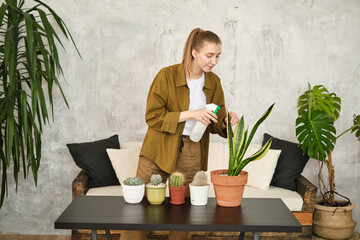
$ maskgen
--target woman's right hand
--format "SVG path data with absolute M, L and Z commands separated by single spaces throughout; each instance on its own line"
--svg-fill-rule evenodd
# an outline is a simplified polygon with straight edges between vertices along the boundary
M 208 125 L 213 121 L 216 123 L 217 123 L 217 115 L 213 112 L 210 110 L 206 108 L 202 108 L 204 109 L 192 110 L 193 118 L 198 121 L 202 122 L 203 124 Z

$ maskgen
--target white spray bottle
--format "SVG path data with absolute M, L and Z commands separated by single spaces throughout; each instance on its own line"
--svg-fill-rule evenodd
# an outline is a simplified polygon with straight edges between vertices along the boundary
M 207 128 L 207 125 L 203 124 L 201 121 L 197 121 L 194 126 L 190 134 L 190 139 L 194 142 L 199 142 L 202 137 L 204 133 L 206 128 Z M 211 111 L 213 111 L 216 115 L 220 108 L 220 107 L 212 103 L 210 104 L 205 105 L 205 107 Z

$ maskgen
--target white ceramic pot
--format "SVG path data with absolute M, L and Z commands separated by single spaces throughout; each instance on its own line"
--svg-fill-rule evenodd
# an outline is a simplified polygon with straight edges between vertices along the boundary
M 190 194 L 191 204 L 193 205 L 202 206 L 207 204 L 208 200 L 209 184 L 205 186 L 195 186 L 190 183 L 189 185 L 190 189 Z
M 145 184 L 136 186 L 131 186 L 123 184 L 122 183 L 122 188 L 123 196 L 126 202 L 132 204 L 140 203 L 142 200 L 144 196 L 145 190 Z

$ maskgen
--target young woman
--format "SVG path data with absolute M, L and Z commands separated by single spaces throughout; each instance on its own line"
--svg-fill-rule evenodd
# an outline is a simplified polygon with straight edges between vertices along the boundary
M 160 174 L 165 182 L 172 172 L 179 171 L 185 175 L 185 185 L 191 182 L 196 172 L 200 170 L 207 171 L 207 166 L 209 142 L 209 133 L 215 133 L 226 138 L 226 126 L 227 122 L 224 95 L 219 77 L 210 71 L 218 62 L 221 51 L 221 40 L 215 33 L 196 28 L 190 34 L 185 44 L 182 63 L 161 69 L 155 78 L 148 93 L 146 113 L 145 117 L 148 128 L 140 154 L 137 172 L 137 176 L 148 183 L 152 174 Z M 197 120 L 208 126 L 199 142 L 190 141 L 189 135 Z M 146 232 L 134 231 L 126 231 L 121 239 L 146 239 Z M 188 239 L 188 232 L 170 232 L 169 239 Z M 213 103 L 221 107 L 217 115 L 205 108 L 205 104 Z M 239 119 L 235 113 L 229 111 L 231 125 L 235 125 Z

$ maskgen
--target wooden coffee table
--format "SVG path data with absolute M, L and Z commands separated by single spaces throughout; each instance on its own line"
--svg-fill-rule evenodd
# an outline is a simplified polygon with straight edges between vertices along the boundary
M 186 203 L 182 205 L 171 205 L 167 197 L 163 205 L 150 205 L 145 197 L 140 204 L 127 204 L 122 197 L 104 196 L 79 196 L 70 204 L 55 222 L 55 229 L 92 229 L 92 239 L 96 239 L 96 230 L 101 229 L 105 230 L 107 234 L 107 238 L 112 239 L 108 230 L 144 230 L 167 231 L 222 231 L 241 232 L 239 239 L 243 239 L 246 232 L 254 232 L 254 240 L 259 239 L 259 232 L 302 232 L 302 226 L 301 225 L 282 201 L 281 199 L 248 198 L 244 198 L 240 207 L 232 207 L 232 208 L 217 206 L 215 198 L 209 198 L 207 206 L 194 206 L 190 204 L 190 200 L 186 198 Z

